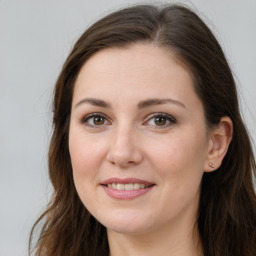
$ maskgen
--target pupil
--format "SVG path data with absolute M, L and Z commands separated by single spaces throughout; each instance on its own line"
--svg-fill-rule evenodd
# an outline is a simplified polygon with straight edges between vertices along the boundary
M 94 124 L 97 125 L 102 125 L 104 123 L 104 119 L 101 117 L 95 117 L 94 120 Z
M 166 119 L 163 117 L 156 117 L 155 120 L 155 124 L 158 125 L 165 125 L 166 123 Z

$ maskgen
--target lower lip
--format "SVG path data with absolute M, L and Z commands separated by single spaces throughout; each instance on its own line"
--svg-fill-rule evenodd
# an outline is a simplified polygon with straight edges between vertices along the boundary
M 121 199 L 125 200 L 134 199 L 139 197 L 149 192 L 154 186 L 151 186 L 143 189 L 133 190 L 118 190 L 110 188 L 106 186 L 102 186 L 106 193 L 111 197 L 115 199 Z

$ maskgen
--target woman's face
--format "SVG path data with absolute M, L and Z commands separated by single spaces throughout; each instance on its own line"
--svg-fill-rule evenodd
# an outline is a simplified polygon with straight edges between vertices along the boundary
M 178 223 L 185 225 L 193 225 L 196 220 L 200 191 L 200 184 L 204 170 L 208 165 L 207 156 L 210 144 L 209 136 L 206 128 L 202 103 L 193 88 L 191 75 L 185 67 L 177 62 L 169 50 L 146 44 L 137 44 L 124 48 L 114 48 L 101 50 L 90 58 L 83 66 L 76 81 L 73 98 L 69 138 L 69 147 L 71 158 L 75 185 L 82 202 L 94 217 L 110 230 L 125 233 L 140 233 L 156 231 L 164 227 L 171 228 Z

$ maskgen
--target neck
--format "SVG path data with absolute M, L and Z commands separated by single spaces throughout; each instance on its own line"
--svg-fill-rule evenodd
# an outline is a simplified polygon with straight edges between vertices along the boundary
M 172 256 L 203 256 L 201 244 L 198 231 L 195 225 L 191 225 L 189 228 L 182 230 L 173 229 L 173 232 L 170 232 L 170 229 L 161 228 L 158 232 L 155 231 L 151 233 L 149 232 L 141 234 L 124 234 L 118 233 L 114 231 L 108 230 L 108 236 L 110 251 L 110 256 L 120 256 L 118 255 L 127 256 L 146 256 L 144 255 L 151 256 L 159 255 Z

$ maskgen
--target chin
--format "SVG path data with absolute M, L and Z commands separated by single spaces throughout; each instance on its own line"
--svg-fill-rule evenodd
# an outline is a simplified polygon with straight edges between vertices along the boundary
M 150 222 L 146 215 L 145 214 L 138 216 L 136 216 L 136 214 L 131 215 L 126 213 L 121 213 L 117 214 L 112 214 L 109 216 L 105 216 L 101 218 L 97 218 L 101 223 L 103 225 L 109 230 L 119 233 L 128 234 L 136 234 L 143 233 L 148 231 L 152 225 L 152 219 Z
M 149 230 L 148 227 L 135 225 L 128 225 L 120 224 L 119 226 L 119 223 L 115 223 L 114 225 L 110 225 L 108 226 L 104 225 L 107 229 L 107 230 L 122 234 L 128 234 L 133 235 L 146 233 Z

